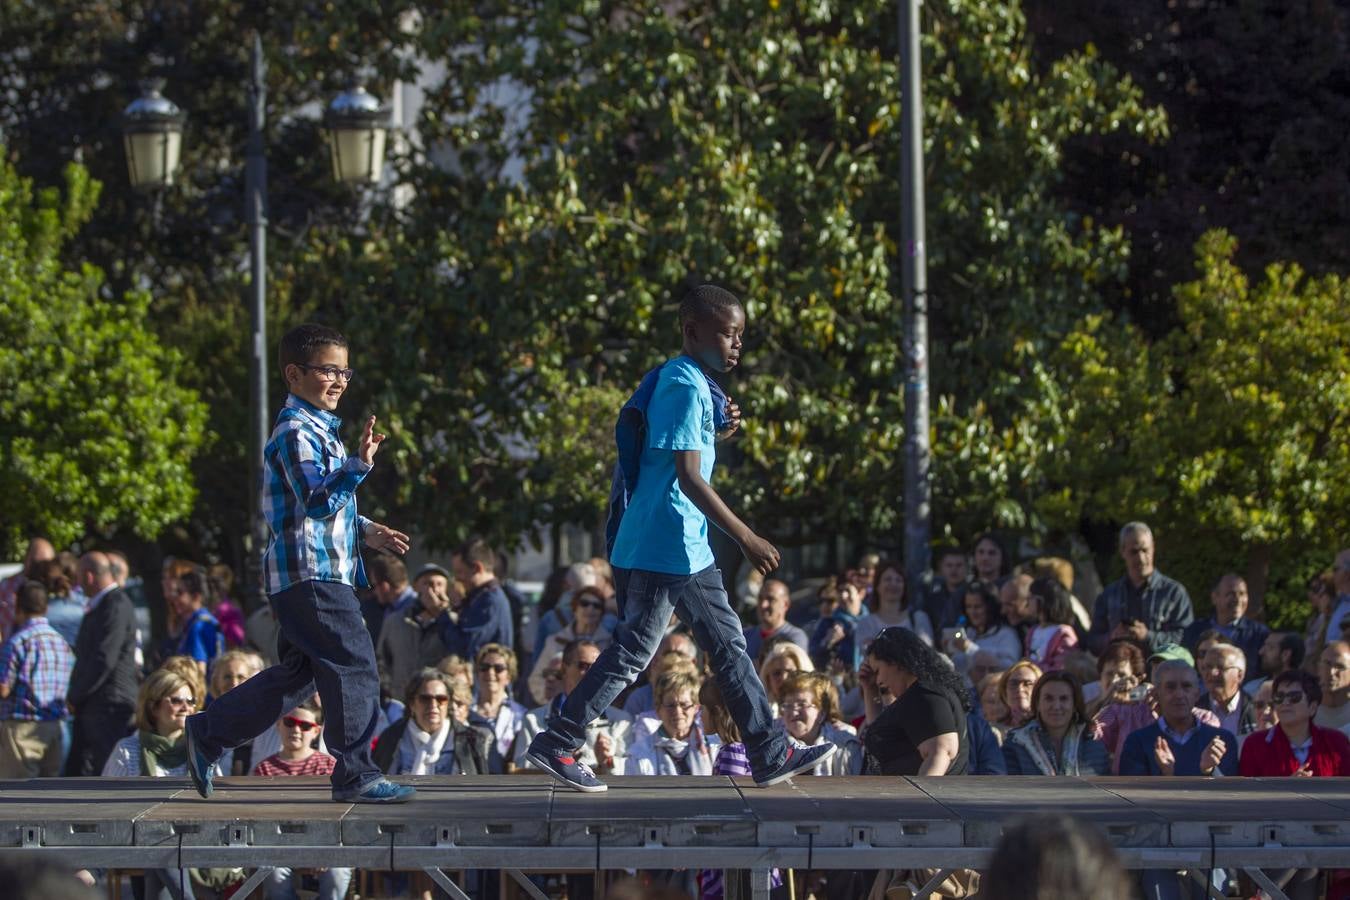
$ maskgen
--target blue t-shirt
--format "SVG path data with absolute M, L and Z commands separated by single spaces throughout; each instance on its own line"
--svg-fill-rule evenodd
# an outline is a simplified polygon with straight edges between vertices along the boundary
M 183 629 L 177 650 L 179 654 L 207 664 L 208 670 L 211 662 L 223 651 L 223 637 L 220 631 L 218 621 L 207 609 L 199 608 L 193 614 Z
M 693 574 L 714 565 L 714 558 L 708 542 L 706 518 L 680 490 L 675 469 L 675 451 L 700 451 L 700 475 L 710 483 L 716 456 L 713 400 L 705 377 L 694 360 L 681 355 L 663 366 L 647 410 L 646 442 L 642 454 L 638 481 L 620 526 L 610 561 L 617 567 L 671 574 Z

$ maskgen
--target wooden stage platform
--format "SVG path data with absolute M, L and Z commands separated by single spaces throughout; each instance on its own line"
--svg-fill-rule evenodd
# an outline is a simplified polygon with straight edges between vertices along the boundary
M 1030 812 L 1059 811 L 1096 823 L 1109 836 L 1129 868 L 1350 867 L 1350 779 L 1033 778 L 1029 777 L 903 778 L 802 778 L 768 789 L 755 788 L 749 779 L 718 777 L 615 777 L 605 794 L 582 794 L 558 788 L 542 775 L 399 778 L 418 785 L 418 797 L 409 804 L 385 807 L 333 803 L 324 778 L 222 778 L 211 801 L 200 800 L 184 779 L 60 779 L 0 782 L 0 859 L 11 852 L 41 855 L 68 866 L 133 868 L 320 866 L 429 871 L 441 883 L 442 870 L 489 868 L 506 871 L 647 868 L 727 868 L 760 872 L 767 890 L 767 869 L 978 868 L 986 861 L 1008 820 Z

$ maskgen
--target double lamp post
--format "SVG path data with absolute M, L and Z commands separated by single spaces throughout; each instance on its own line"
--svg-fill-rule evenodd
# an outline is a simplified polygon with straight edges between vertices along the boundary
M 251 316 L 251 337 L 249 346 L 250 475 L 250 533 L 247 545 L 246 595 L 251 602 L 262 601 L 261 556 L 268 537 L 260 506 L 262 453 L 271 431 L 267 397 L 266 281 L 267 167 L 263 140 L 266 98 L 265 65 L 260 37 L 255 32 L 251 54 L 248 105 L 249 134 L 246 153 L 245 216 L 250 236 L 250 280 L 248 298 Z M 162 81 L 146 81 L 142 93 L 123 113 L 123 135 L 130 181 L 135 189 L 159 192 L 173 184 L 180 161 L 185 113 L 160 93 Z M 337 181 L 356 185 L 379 183 L 382 174 L 389 116 L 387 110 L 357 82 L 331 101 L 324 115 L 333 174 Z

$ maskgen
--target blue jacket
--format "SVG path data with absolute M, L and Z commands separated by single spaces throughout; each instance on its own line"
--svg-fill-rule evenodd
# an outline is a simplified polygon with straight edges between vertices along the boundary
M 607 558 L 612 554 L 622 518 L 638 482 L 641 458 L 645 445 L 647 430 L 647 409 L 665 363 L 646 372 L 637 389 L 620 410 L 615 429 L 615 436 L 618 458 L 613 475 L 605 533 Z M 720 386 L 705 373 L 714 408 L 714 427 L 719 433 L 729 425 L 726 409 L 727 396 Z
M 972 711 L 967 717 L 968 743 L 968 773 L 972 775 L 1007 775 L 1007 766 L 1003 753 L 993 729 L 982 716 Z
M 1199 757 L 1215 737 L 1222 737 L 1227 749 L 1218 767 L 1224 776 L 1237 776 L 1239 767 L 1238 741 L 1231 732 L 1204 723 L 1196 723 L 1196 729 L 1183 746 L 1168 736 L 1167 741 L 1175 759 L 1174 774 L 1178 776 L 1200 776 Z M 1157 738 L 1164 735 L 1157 721 L 1128 735 L 1120 753 L 1119 773 L 1122 777 L 1139 775 L 1158 776 L 1162 775 L 1154 754 Z
M 470 661 L 474 660 L 479 650 L 488 643 L 497 643 L 509 648 L 514 648 L 514 628 L 509 601 L 498 582 L 494 579 L 471 592 L 460 611 L 457 621 L 451 620 L 448 614 L 443 613 L 440 620 L 442 639 L 448 652 Z

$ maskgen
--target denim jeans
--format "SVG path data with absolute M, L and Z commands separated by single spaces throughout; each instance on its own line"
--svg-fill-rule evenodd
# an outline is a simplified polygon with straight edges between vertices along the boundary
M 379 683 L 372 640 L 365 626 L 355 592 L 349 584 L 309 580 L 268 598 L 280 629 L 277 648 L 279 663 L 228 691 L 186 722 L 201 752 L 214 761 L 226 751 L 251 740 L 318 691 L 324 711 L 324 739 L 329 753 L 337 760 L 331 779 L 334 790 L 360 788 L 381 776 L 370 754 L 378 719 Z
M 316 900 L 342 900 L 347 894 L 354 870 L 350 868 L 328 868 L 318 874 L 319 891 Z M 296 888 L 299 878 L 290 867 L 276 867 L 265 883 L 265 900 L 297 900 L 299 894 Z
M 621 619 L 613 643 L 605 649 L 532 745 L 545 752 L 562 753 L 575 751 L 586 742 L 586 725 L 599 717 L 648 664 L 659 646 L 673 611 L 691 629 L 695 642 L 707 656 L 728 709 L 739 728 L 754 773 L 766 773 L 782 764 L 787 752 L 786 736 L 773 714 L 764 689 L 747 654 L 742 624 L 729 603 L 719 569 L 711 566 L 693 575 L 674 575 L 641 570 L 613 569 Z

